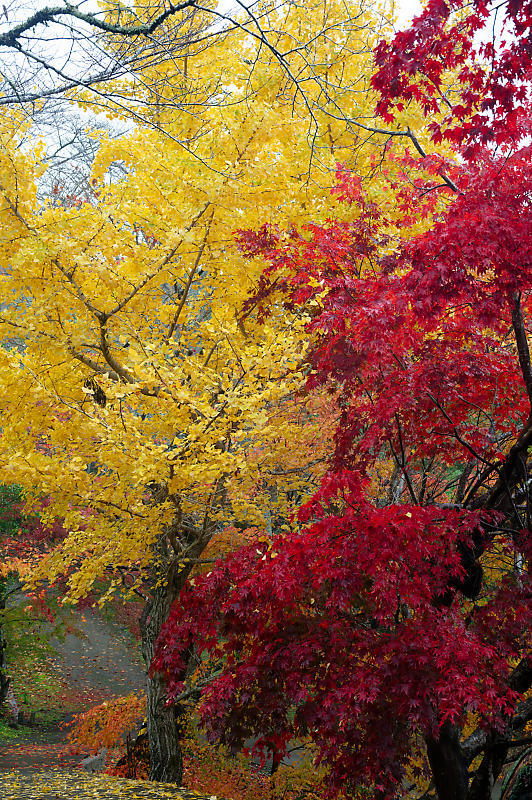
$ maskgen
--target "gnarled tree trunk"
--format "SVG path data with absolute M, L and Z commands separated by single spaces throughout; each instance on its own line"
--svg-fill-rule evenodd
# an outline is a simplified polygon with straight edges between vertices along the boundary
M 428 757 L 437 793 L 439 800 L 467 800 L 469 778 L 466 763 L 463 756 L 460 744 L 458 730 L 448 722 L 441 727 L 437 740 L 428 736 L 426 740 Z
M 177 537 L 186 548 L 187 554 L 186 562 L 176 557 L 175 550 L 170 552 L 166 536 L 160 538 L 153 570 L 151 599 L 146 604 L 140 622 L 143 657 L 148 671 L 153 659 L 155 644 L 163 625 L 168 618 L 171 607 L 184 586 L 193 566 L 194 560 L 200 555 L 208 540 L 208 536 L 203 536 L 196 530 L 183 525 L 179 517 L 175 526 L 168 530 L 169 538 L 175 541 Z M 150 756 L 150 780 L 181 784 L 183 772 L 183 761 L 181 745 L 184 726 L 184 712 L 180 704 L 168 707 L 166 703 L 166 687 L 162 676 L 156 672 L 147 675 L 147 727 Z
M 168 618 L 172 605 L 182 590 L 195 564 L 214 533 L 215 525 L 207 513 L 215 507 L 220 509 L 225 501 L 225 475 L 218 481 L 211 495 L 209 507 L 205 510 L 201 524 L 197 527 L 192 520 L 184 517 L 178 497 L 171 496 L 176 508 L 176 516 L 160 535 L 155 546 L 151 578 L 151 596 L 145 607 L 140 620 L 143 656 L 148 672 L 154 655 L 155 645 L 163 625 Z M 166 688 L 162 675 L 155 672 L 147 675 L 147 727 L 150 756 L 150 780 L 181 784 L 183 772 L 183 760 L 181 744 L 185 723 L 183 707 L 179 704 L 168 707 L 166 703 Z M 150 487 L 154 504 L 163 502 L 169 497 L 167 484 L 152 483 Z

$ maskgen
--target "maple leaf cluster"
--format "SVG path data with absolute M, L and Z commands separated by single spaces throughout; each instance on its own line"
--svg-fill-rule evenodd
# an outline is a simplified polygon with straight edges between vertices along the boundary
M 413 100 L 419 103 L 425 115 L 432 118 L 429 127 L 435 142 L 446 139 L 464 146 L 462 152 L 466 158 L 476 154 L 481 146 L 490 143 L 516 146 L 530 131 L 532 55 L 529 40 L 532 21 L 532 4 L 528 2 L 510 2 L 500 5 L 482 0 L 467 3 L 462 0 L 431 0 L 407 30 L 400 32 L 389 42 L 382 41 L 376 50 L 377 71 L 372 80 L 373 85 L 381 94 L 376 111 L 391 123 L 394 118 L 394 109 L 401 110 Z

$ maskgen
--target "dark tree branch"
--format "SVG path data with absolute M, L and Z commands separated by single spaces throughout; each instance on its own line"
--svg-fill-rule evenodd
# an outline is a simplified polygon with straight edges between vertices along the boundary
M 468 785 L 468 777 L 466 764 L 459 744 L 458 730 L 447 721 L 441 727 L 437 738 L 426 737 L 427 753 L 437 793 L 439 800 L 466 800 Z
M 492 759 L 493 751 L 496 750 L 500 751 L 498 761 L 500 770 L 504 762 L 508 748 L 515 745 L 514 734 L 520 732 L 532 718 L 532 697 L 529 697 L 516 706 L 515 712 L 508 724 L 504 734 L 495 734 L 484 728 L 478 728 L 462 743 L 461 748 L 464 759 L 468 765 L 483 752 L 488 751 L 487 755 Z M 528 658 L 524 658 L 514 670 L 508 682 L 509 687 L 521 693 L 526 693 L 532 684 L 532 665 Z M 488 766 L 493 774 L 493 762 L 483 767 L 484 782 L 486 781 Z M 481 791 L 480 784 L 473 790 L 477 793 Z
M 184 0 L 176 5 L 169 3 L 168 8 L 148 23 L 127 25 L 114 24 L 107 22 L 95 13 L 84 13 L 78 7 L 67 2 L 62 6 L 46 7 L 38 11 L 8 31 L 0 35 L 0 47 L 17 48 L 21 38 L 27 33 L 42 25 L 47 25 L 65 17 L 78 20 L 102 32 L 124 36 L 131 37 L 151 34 L 172 16 L 188 8 L 196 8 L 196 0 Z
M 518 353 L 519 361 L 523 378 L 532 413 L 532 371 L 530 355 L 521 303 L 521 292 L 517 291 L 514 297 L 514 305 L 512 309 L 512 321 Z

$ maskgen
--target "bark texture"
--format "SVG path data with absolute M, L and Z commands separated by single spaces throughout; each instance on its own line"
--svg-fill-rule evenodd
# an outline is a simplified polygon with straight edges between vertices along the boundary
M 150 755 L 150 780 L 181 784 L 183 772 L 183 760 L 180 742 L 181 734 L 175 709 L 166 705 L 166 696 L 165 687 L 162 677 L 158 672 L 147 676 L 147 726 Z M 171 586 L 161 585 L 155 589 L 152 600 L 146 607 L 141 621 L 142 647 L 143 656 L 148 670 L 153 658 L 155 644 L 161 628 L 166 619 L 175 596 Z
M 155 645 L 162 627 L 168 618 L 171 607 L 184 586 L 194 564 L 209 540 L 212 530 L 199 530 L 183 521 L 179 514 L 157 545 L 153 567 L 151 600 L 146 604 L 140 622 L 143 657 L 148 671 L 153 658 Z M 183 761 L 181 744 L 184 726 L 184 710 L 180 705 L 166 706 L 166 687 L 161 675 L 155 672 L 147 675 L 147 727 L 150 756 L 150 780 L 181 784 L 183 773 Z M 180 549 L 188 554 L 186 560 L 177 555 Z
M 437 793 L 439 800 L 466 800 L 468 792 L 468 773 L 466 764 L 461 751 L 458 730 L 449 723 L 445 723 L 440 730 L 437 740 L 428 736 L 426 740 L 428 757 Z

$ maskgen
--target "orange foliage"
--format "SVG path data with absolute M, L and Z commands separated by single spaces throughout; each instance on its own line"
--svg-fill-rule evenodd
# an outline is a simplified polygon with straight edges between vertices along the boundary
M 146 696 L 132 693 L 128 695 L 104 702 L 75 717 L 72 729 L 68 737 L 71 744 L 75 750 L 89 750 L 95 753 L 103 748 L 112 749 L 124 747 L 126 737 L 130 731 L 139 725 L 146 713 Z
M 309 754 L 295 766 L 281 766 L 274 776 L 270 777 L 259 771 L 248 756 L 242 754 L 232 755 L 224 747 L 216 747 L 200 740 L 193 724 L 189 723 L 186 737 L 183 743 L 184 766 L 184 784 L 190 789 L 210 796 L 229 797 L 233 800 L 319 800 L 323 795 L 325 776 L 323 769 L 313 765 Z M 140 748 L 128 738 L 131 731 L 138 727 L 145 715 L 146 697 L 132 693 L 126 696 L 102 703 L 75 717 L 74 724 L 68 738 L 74 750 L 96 752 L 104 748 L 109 750 L 108 761 L 116 762 L 105 771 L 109 774 L 120 777 L 142 779 L 148 777 L 149 758 L 145 743 Z
M 229 525 L 219 532 L 215 533 L 205 550 L 204 555 L 206 559 L 218 558 L 234 550 L 251 543 L 259 538 L 264 536 L 264 532 L 256 527 L 252 527 L 241 529 L 233 525 Z M 206 569 L 203 564 L 201 569 L 198 568 L 198 572 L 202 572 Z
M 251 759 L 243 754 L 231 755 L 227 749 L 200 742 L 191 729 L 184 743 L 184 783 L 186 787 L 210 796 L 227 797 L 233 800 L 320 800 L 324 795 L 326 777 L 323 768 L 314 766 L 309 753 L 299 764 L 292 766 L 281 765 L 276 773 L 271 777 L 261 772 L 251 763 Z

